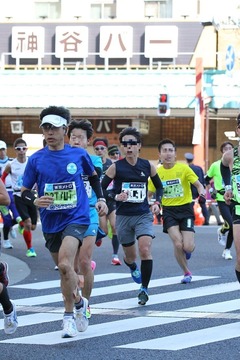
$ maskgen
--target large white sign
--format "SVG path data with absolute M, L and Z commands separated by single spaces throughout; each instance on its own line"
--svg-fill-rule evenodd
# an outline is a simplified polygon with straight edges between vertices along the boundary
M 13 58 L 44 58 L 44 51 L 45 29 L 40 26 L 13 26 L 12 29 L 12 49 L 11 53 Z
M 133 49 L 133 28 L 130 26 L 100 26 L 100 57 L 105 58 L 128 58 L 132 57 Z
M 145 26 L 145 41 L 144 54 L 146 58 L 176 58 L 178 54 L 178 28 L 175 26 Z
M 88 58 L 88 27 L 84 26 L 56 26 L 56 30 L 55 53 L 57 58 Z

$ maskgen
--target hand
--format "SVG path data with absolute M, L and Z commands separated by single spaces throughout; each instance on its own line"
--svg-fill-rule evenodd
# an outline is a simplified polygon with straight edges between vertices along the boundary
M 227 190 L 224 195 L 224 199 L 226 203 L 226 204 L 230 205 L 233 195 L 232 190 Z
M 95 206 L 98 212 L 98 215 L 101 216 L 99 217 L 104 216 L 108 214 L 108 208 L 105 201 L 98 201 Z
M 128 197 L 128 192 L 126 191 L 125 191 L 121 192 L 122 193 L 116 195 L 115 200 L 116 198 L 117 196 L 117 200 L 115 201 L 127 201 Z
M 151 206 L 151 210 L 152 214 L 158 215 L 160 213 L 160 209 L 158 204 L 154 204 Z
M 54 203 L 54 198 L 50 196 L 41 196 L 40 198 L 36 198 L 34 201 L 34 205 L 38 207 L 41 207 L 46 208 L 50 205 Z

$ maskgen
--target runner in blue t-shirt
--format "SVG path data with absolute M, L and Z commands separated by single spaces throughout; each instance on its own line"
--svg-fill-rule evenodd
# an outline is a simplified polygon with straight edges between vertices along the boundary
M 88 326 L 87 312 L 88 301 L 78 293 L 83 284 L 83 279 L 74 271 L 74 262 L 78 249 L 82 244 L 84 234 L 90 223 L 88 199 L 82 178 L 83 173 L 88 175 L 90 183 L 94 190 L 98 199 L 96 206 L 100 216 L 107 212 L 107 208 L 98 177 L 91 160 L 86 151 L 63 143 L 67 129 L 67 124 L 70 119 L 70 111 L 63 107 L 50 106 L 41 112 L 40 119 L 46 146 L 30 156 L 24 173 L 23 184 L 21 191 L 23 200 L 35 204 L 39 209 L 43 232 L 47 247 L 59 269 L 61 280 L 61 288 L 65 306 L 62 335 L 63 338 L 77 336 L 77 331 L 85 331 Z M 35 183 L 37 187 L 38 198 L 30 191 Z M 74 302 L 75 304 L 75 315 L 74 312 Z
M 82 176 L 89 203 L 90 213 L 90 224 L 84 235 L 84 240 L 77 256 L 77 260 L 75 264 L 75 270 L 84 276 L 84 285 L 82 289 L 82 295 L 89 300 L 91 295 L 94 279 L 94 274 L 92 270 L 94 270 L 97 264 L 92 260 L 92 256 L 97 234 L 99 225 L 99 217 L 95 205 L 97 201 L 97 197 L 91 186 L 87 175 L 83 174 Z M 76 119 L 71 121 L 68 127 L 68 136 L 70 145 L 74 147 L 86 149 L 93 134 L 93 130 L 91 122 L 85 119 L 79 120 Z M 89 155 L 92 161 L 95 169 L 99 177 L 101 176 L 103 164 L 102 163 L 101 157 L 94 155 Z M 87 317 L 91 317 L 90 307 L 88 302 Z

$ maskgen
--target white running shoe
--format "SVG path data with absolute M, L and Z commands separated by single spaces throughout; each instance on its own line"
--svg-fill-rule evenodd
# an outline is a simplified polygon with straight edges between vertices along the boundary
M 61 337 L 64 338 L 69 338 L 77 336 L 78 332 L 77 331 L 75 320 L 75 319 L 71 317 L 64 317 L 63 320 L 63 328 Z
M 227 233 L 223 234 L 221 231 L 221 228 L 218 228 L 217 232 L 218 242 L 220 245 L 225 246 L 226 246 L 227 237 Z
M 8 249 L 12 249 L 13 247 L 13 246 L 10 241 L 11 240 L 3 240 L 3 248 Z
M 9 233 L 12 239 L 16 239 L 17 238 L 17 234 L 15 229 L 13 228 L 15 227 L 11 227 L 10 232 Z
M 226 260 L 232 260 L 233 258 L 231 254 L 230 249 L 225 249 L 222 254 L 222 257 Z
M 16 304 L 12 303 L 13 307 L 13 311 L 9 314 L 4 314 L 4 332 L 7 334 L 13 334 L 16 330 L 18 326 L 17 314 L 16 311 L 15 305 Z
M 83 332 L 87 330 L 89 323 L 89 319 L 88 321 L 87 315 L 88 301 L 86 298 L 82 297 L 83 302 L 83 306 L 79 309 L 75 309 L 76 319 L 76 323 L 77 329 L 79 332 Z

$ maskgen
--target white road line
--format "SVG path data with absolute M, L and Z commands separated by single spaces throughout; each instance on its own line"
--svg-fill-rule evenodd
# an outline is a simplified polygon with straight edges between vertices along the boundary
M 216 342 L 235 338 L 240 337 L 240 322 L 236 322 L 230 324 L 222 325 L 185 333 L 163 337 L 135 343 L 118 346 L 115 348 L 141 349 L 152 350 L 181 350 L 193 347 L 212 343 Z
M 95 325 L 89 326 L 86 332 L 80 333 L 77 337 L 66 339 L 61 339 L 61 331 L 58 331 L 24 337 L 17 338 L 13 338 L 0 341 L 0 343 L 28 344 L 53 345 L 61 343 L 65 343 L 74 341 L 78 341 L 91 338 L 113 334 L 129 331 L 142 328 L 145 329 L 149 327 L 177 322 L 185 320 L 180 318 L 173 319 L 165 318 L 158 318 L 134 317 L 134 318 L 116 321 Z
M 62 296 L 60 292 L 57 294 L 45 295 L 19 299 L 13 300 L 17 306 L 32 306 L 48 304 L 54 303 L 62 301 Z M 139 285 L 133 282 L 127 284 L 115 285 L 104 287 L 95 288 L 93 289 L 91 297 L 97 297 L 95 296 L 122 293 L 128 291 L 139 290 Z M 174 277 L 166 279 L 160 279 L 152 280 L 150 284 L 149 289 L 156 287 L 170 285 L 174 284 L 179 283 L 179 277 Z M 110 302 L 110 304 L 113 304 L 115 308 L 121 308 L 116 304 L 123 305 L 125 310 L 126 306 L 125 302 L 127 301 L 128 306 L 129 299 L 126 300 L 121 300 L 114 302 Z M 207 280 L 217 278 L 215 277 L 199 276 L 195 276 L 195 281 Z M 150 296 L 150 304 L 158 303 L 157 298 L 163 295 L 154 295 Z M 136 307 L 136 298 L 133 298 L 131 307 Z M 171 297 L 173 293 L 175 297 L 177 292 L 171 292 Z M 103 305 L 104 309 L 105 307 L 111 308 L 113 307 Z M 187 296 L 191 297 L 188 291 Z M 197 289 L 191 289 L 191 292 L 195 290 Z M 109 304 L 108 302 L 102 304 Z M 189 288 L 190 290 L 191 284 Z M 154 302 L 154 298 L 156 302 Z
M 160 304 L 181 300 L 195 298 L 203 296 L 203 297 L 213 295 L 225 293 L 233 291 L 239 291 L 239 282 L 231 282 L 231 283 L 212 285 L 195 288 L 191 288 L 191 285 L 183 288 L 187 289 L 173 292 L 168 292 L 160 294 L 152 295 L 150 294 L 149 298 L 148 305 L 152 305 L 162 303 Z M 132 308 L 136 307 L 136 298 L 130 298 L 132 299 L 127 299 L 108 302 L 103 303 L 95 305 L 91 305 L 91 308 L 98 306 L 105 309 L 123 309 Z
M 33 283 L 18 285 L 9 286 L 9 288 L 29 289 L 41 290 L 45 289 L 56 288 L 60 287 L 60 277 L 58 280 L 48 281 Z M 116 280 L 128 278 L 130 277 L 130 274 L 122 273 L 106 273 L 108 274 L 104 274 L 96 275 L 94 277 L 94 282 L 96 282 Z

